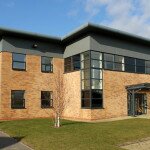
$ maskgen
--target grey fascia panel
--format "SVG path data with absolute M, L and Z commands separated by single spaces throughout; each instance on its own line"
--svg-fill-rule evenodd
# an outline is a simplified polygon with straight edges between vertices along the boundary
M 78 54 L 88 50 L 90 50 L 90 36 L 86 36 L 88 37 L 84 37 L 73 43 L 67 46 L 66 47 L 64 52 L 64 56 L 63 57 L 65 58 Z
M 35 41 L 17 38 L 8 37 L 4 37 L 3 41 L 2 50 L 2 51 L 11 52 L 21 53 L 26 54 L 35 55 L 46 56 L 59 58 L 63 58 L 63 47 L 55 43 L 47 42 Z M 35 49 L 36 48 L 32 48 L 32 46 L 35 43 L 39 46 Z
M 127 41 L 123 40 L 122 41 L 114 38 L 114 39 L 107 37 L 106 37 L 99 35 L 91 35 L 91 44 L 90 42 L 91 46 L 91 50 L 94 50 L 102 52 L 114 54 L 119 55 L 131 57 L 142 59 L 150 60 L 150 47 L 145 47 L 141 45 L 140 46 L 137 44 L 132 44 Z

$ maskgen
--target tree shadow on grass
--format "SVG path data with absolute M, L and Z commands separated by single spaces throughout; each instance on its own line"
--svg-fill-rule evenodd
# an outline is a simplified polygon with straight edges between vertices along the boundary
M 73 125 L 82 125 L 80 124 L 84 125 L 82 124 L 88 124 L 85 122 L 62 122 L 62 126 Z
M 0 149 L 5 148 L 9 146 L 11 146 L 21 141 L 24 137 L 7 137 L 3 136 L 5 137 L 0 137 Z

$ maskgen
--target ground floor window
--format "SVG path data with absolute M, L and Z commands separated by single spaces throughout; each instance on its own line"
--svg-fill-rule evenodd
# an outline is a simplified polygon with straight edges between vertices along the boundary
M 53 95 L 52 91 L 41 91 L 41 108 L 48 108 L 53 107 L 53 99 L 52 95 Z
M 14 109 L 20 109 L 25 108 L 25 100 L 24 96 L 25 92 L 24 90 L 12 90 L 11 93 L 11 108 Z

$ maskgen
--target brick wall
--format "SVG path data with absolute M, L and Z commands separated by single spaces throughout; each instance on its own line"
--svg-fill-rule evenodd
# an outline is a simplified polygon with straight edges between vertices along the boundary
M 88 120 L 93 120 L 111 118 L 116 117 L 127 116 L 127 92 L 125 88 L 126 85 L 138 84 L 140 83 L 149 82 L 150 84 L 150 75 L 142 74 L 138 74 L 121 72 L 111 71 L 106 71 L 106 69 L 103 73 L 103 85 L 104 83 L 103 90 L 104 98 L 103 102 L 104 104 L 104 108 L 102 109 L 91 109 L 93 110 L 87 109 L 81 109 L 81 90 L 80 71 L 73 72 L 65 74 L 64 73 L 64 78 L 66 78 L 67 82 L 66 86 L 70 89 L 70 92 L 66 94 L 67 99 L 68 97 L 70 98 L 70 102 L 68 106 L 68 107 L 64 113 L 64 117 L 67 118 L 75 119 Z M 147 93 L 149 108 L 150 106 L 150 92 L 148 93 Z M 150 113 L 149 109 L 147 113 Z
M 26 71 L 16 71 L 12 70 L 12 54 L 7 52 L 1 52 L 0 54 L 0 58 L 2 58 L 1 79 L 1 101 L 0 105 L 1 111 L 1 117 L 0 119 L 4 119 L 25 118 L 44 117 L 48 117 L 52 115 L 52 110 L 50 109 L 42 109 L 41 106 L 41 91 L 53 91 L 54 93 L 54 76 L 57 69 L 63 69 L 63 59 L 56 58 L 55 57 L 53 61 L 54 67 L 54 73 L 42 73 L 41 70 L 41 58 L 40 56 L 30 55 L 26 55 Z M 26 109 L 11 109 L 11 90 L 25 90 L 25 103 Z

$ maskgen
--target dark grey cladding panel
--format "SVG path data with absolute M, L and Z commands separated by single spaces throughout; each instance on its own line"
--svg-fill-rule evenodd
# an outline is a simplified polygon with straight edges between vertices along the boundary
M 65 58 L 78 54 L 88 50 L 90 50 L 90 36 L 86 36 L 88 37 L 84 37 L 80 39 L 79 39 L 73 43 L 67 46 L 66 47 L 64 53 L 64 58 Z
M 60 44 L 56 43 L 47 42 L 43 41 L 39 41 L 35 40 L 37 41 L 30 39 L 22 39 L 14 37 L 4 37 L 3 40 L 2 51 L 4 51 L 20 53 L 30 54 L 44 56 L 49 56 L 59 58 L 63 58 L 63 51 L 64 51 L 62 46 Z M 37 48 L 33 48 L 33 44 L 37 44 Z
M 91 37 L 91 45 L 90 49 L 99 51 L 108 53 L 112 53 L 114 54 L 126 56 L 138 58 L 143 59 L 150 60 L 150 46 L 143 45 L 141 44 L 135 43 L 128 41 L 126 41 L 122 39 L 118 39 L 111 37 L 106 36 L 104 35 L 100 35 L 92 34 Z

